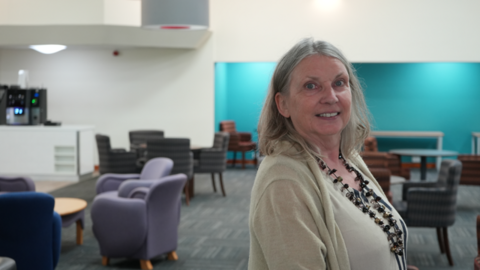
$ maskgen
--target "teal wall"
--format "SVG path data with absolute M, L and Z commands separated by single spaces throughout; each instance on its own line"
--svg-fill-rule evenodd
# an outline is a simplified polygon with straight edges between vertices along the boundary
M 480 63 L 403 63 L 371 64 L 354 64 L 358 75 L 364 87 L 367 104 L 372 114 L 374 129 L 379 130 L 422 131 L 442 131 L 445 135 L 443 145 L 444 149 L 457 151 L 461 153 L 471 153 L 471 131 L 480 131 Z M 219 121 L 229 119 L 237 121 L 237 130 L 253 132 L 256 137 L 255 130 L 271 77 L 276 64 L 271 62 L 253 63 L 217 63 L 215 69 L 215 121 L 217 131 Z M 379 138 L 379 147 L 382 152 L 394 148 L 436 148 L 436 141 L 432 139 L 407 139 Z

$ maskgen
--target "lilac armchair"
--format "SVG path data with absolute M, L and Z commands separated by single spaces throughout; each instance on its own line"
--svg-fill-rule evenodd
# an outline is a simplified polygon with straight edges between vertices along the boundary
M 31 191 L 35 191 L 35 185 L 32 179 L 28 177 L 12 177 L 0 176 L 0 194 L 8 192 L 16 192 Z
M 112 191 L 117 191 L 122 183 L 127 180 L 137 179 L 142 180 L 150 180 L 159 179 L 165 176 L 169 175 L 173 167 L 173 161 L 168 158 L 155 158 L 148 161 L 143 168 L 140 174 L 112 174 L 110 173 L 102 175 L 97 181 L 96 186 L 96 190 L 97 194 Z
M 168 259 L 177 260 L 178 227 L 180 219 L 181 193 L 188 178 L 184 173 L 168 176 L 158 180 L 127 180 L 119 187 L 118 196 L 112 196 L 111 191 L 97 195 L 92 204 L 91 213 L 94 234 L 99 243 L 103 266 L 108 264 L 110 258 L 127 257 L 140 260 L 141 269 L 153 269 L 150 259 L 160 255 L 168 253 Z

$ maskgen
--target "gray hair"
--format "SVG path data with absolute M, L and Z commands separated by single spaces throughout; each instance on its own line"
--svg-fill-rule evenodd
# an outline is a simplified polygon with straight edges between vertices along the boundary
M 341 61 L 347 70 L 349 76 L 349 80 L 352 96 L 351 115 L 349 121 L 341 134 L 341 143 L 340 148 L 344 157 L 348 159 L 356 152 L 360 151 L 364 141 L 370 131 L 370 126 L 369 119 L 370 115 L 366 105 L 362 89 L 353 67 L 346 59 L 340 51 L 330 43 L 323 41 L 314 41 L 313 38 L 307 38 L 300 41 L 283 56 L 277 65 L 272 77 L 265 103 L 262 110 L 258 125 L 259 143 L 260 151 L 266 155 L 272 155 L 277 144 L 282 141 L 288 141 L 298 149 L 303 150 L 315 157 L 322 157 L 319 148 L 310 144 L 296 131 L 290 118 L 285 118 L 280 114 L 276 105 L 275 98 L 276 93 L 288 94 L 289 90 L 291 75 L 296 66 L 304 59 L 309 56 L 316 54 L 332 57 Z

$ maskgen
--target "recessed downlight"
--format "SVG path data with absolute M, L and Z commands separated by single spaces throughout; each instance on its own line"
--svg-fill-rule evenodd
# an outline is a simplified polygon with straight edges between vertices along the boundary
M 46 44 L 42 45 L 32 45 L 28 47 L 30 48 L 44 54 L 51 54 L 56 53 L 63 50 L 67 48 L 68 47 L 64 45 L 54 44 Z

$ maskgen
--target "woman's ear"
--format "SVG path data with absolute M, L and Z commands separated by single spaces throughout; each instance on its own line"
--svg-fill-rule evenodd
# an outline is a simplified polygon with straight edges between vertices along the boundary
M 280 114 L 286 118 L 288 118 L 290 117 L 290 113 L 289 113 L 287 104 L 287 100 L 285 96 L 278 92 L 277 92 L 275 96 L 275 100 L 277 108 Z

